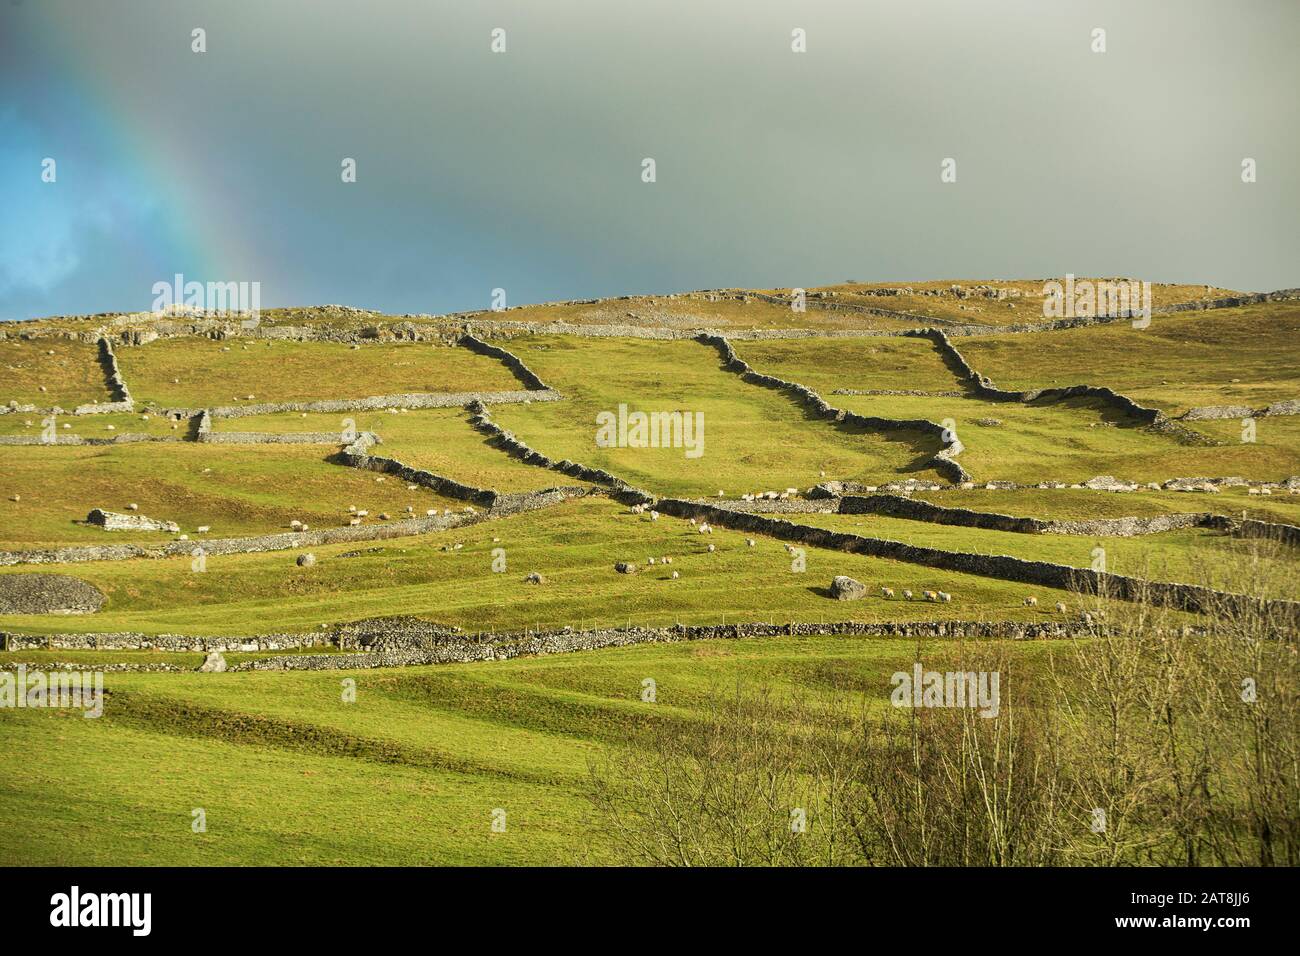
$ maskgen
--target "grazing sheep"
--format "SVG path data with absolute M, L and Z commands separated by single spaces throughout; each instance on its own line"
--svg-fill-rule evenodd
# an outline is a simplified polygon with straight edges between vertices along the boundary
M 648 565 L 653 565 L 656 563 L 656 559 L 654 557 L 650 557 L 646 560 Z
M 913 598 L 913 593 L 910 589 L 906 589 L 902 592 L 904 600 L 911 601 Z
M 356 505 L 350 505 L 347 510 L 351 513 L 355 513 L 357 510 L 355 506 Z
M 302 529 L 302 524 L 300 520 L 295 519 L 290 522 L 290 526 L 291 530 L 297 531 Z
M 755 547 L 756 543 L 754 539 L 750 538 L 746 539 L 747 547 Z
M 210 526 L 205 525 L 203 526 L 198 526 L 196 529 L 196 533 L 206 533 L 210 531 Z
M 893 589 L 889 587 L 881 587 L 881 596 L 885 599 L 892 599 L 895 597 L 895 593 Z
M 129 503 L 127 506 L 127 510 L 132 511 L 137 511 L 139 507 L 137 503 Z
M 943 603 L 950 603 L 952 599 L 951 594 L 945 592 L 939 591 L 938 596 L 939 601 Z
M 426 516 L 433 517 L 437 515 L 437 509 L 426 509 Z
M 1039 602 L 1036 597 L 1031 596 L 1024 599 L 1024 606 L 1031 607 L 1037 606 Z
M 1057 602 L 1055 605 L 1055 609 L 1057 613 L 1064 614 L 1067 610 L 1067 606 L 1062 602 Z
M 657 521 L 659 518 L 659 513 L 653 509 L 650 513 L 651 519 L 653 521 Z
M 711 544 L 709 544 L 707 548 L 708 553 L 713 553 L 715 550 L 715 545 Z
M 924 591 L 924 599 L 931 602 L 937 602 L 938 598 L 937 593 L 933 591 L 928 590 Z
M 675 580 L 679 578 L 679 572 L 675 570 L 671 573 L 671 578 Z
M 349 526 L 359 526 L 363 523 L 360 518 L 353 517 L 349 519 Z
M 693 517 L 689 519 L 691 525 L 693 526 L 697 525 L 697 520 Z
M 357 517 L 365 517 L 369 515 L 368 510 L 363 510 L 356 511 Z

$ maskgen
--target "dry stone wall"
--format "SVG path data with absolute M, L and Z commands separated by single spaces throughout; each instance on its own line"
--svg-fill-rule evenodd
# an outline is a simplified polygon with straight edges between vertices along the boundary
M 728 340 L 721 335 L 701 334 L 698 338 L 703 343 L 714 347 L 721 354 L 724 369 L 740 375 L 743 380 L 765 387 L 794 393 L 798 402 L 822 417 L 836 422 L 865 428 L 875 431 L 914 431 L 937 437 L 942 448 L 931 459 L 931 467 L 951 480 L 957 482 L 970 480 L 970 476 L 955 459 L 963 449 L 959 440 L 940 425 L 923 419 L 901 420 L 858 415 L 853 412 L 832 407 L 817 393 L 808 387 L 757 372 L 738 356 Z
M 1138 600 L 1188 611 L 1226 611 L 1248 604 L 1270 607 L 1300 626 L 1300 603 L 1292 601 L 1262 601 L 1188 584 L 1152 582 L 1121 575 L 1100 573 L 1093 570 L 1005 556 L 949 551 L 828 530 L 761 515 L 727 510 L 682 499 L 658 499 L 657 510 L 677 517 L 704 519 L 717 526 L 758 533 L 811 546 L 890 559 L 947 570 L 1041 586 L 1098 593 L 1125 600 Z

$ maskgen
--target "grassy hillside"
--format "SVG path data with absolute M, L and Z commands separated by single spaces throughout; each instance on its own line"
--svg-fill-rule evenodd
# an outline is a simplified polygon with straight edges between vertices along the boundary
M 501 363 L 463 348 L 424 343 L 368 344 L 356 349 L 341 343 L 264 340 L 248 343 L 172 338 L 119 350 L 119 364 L 137 402 L 168 407 L 188 407 L 360 397 L 413 392 L 458 392 L 523 388 L 517 380 Z
M 97 360 L 97 346 L 61 339 L 43 339 L 39 341 L 0 339 L 0 405 L 12 401 L 44 408 L 59 406 L 69 411 L 82 403 L 111 401 L 103 371 Z
M 569 864 L 607 861 L 610 850 L 592 832 L 586 780 L 588 762 L 610 745 L 635 747 L 659 726 L 699 722 L 711 689 L 762 683 L 786 694 L 823 695 L 835 685 L 855 685 L 873 708 L 886 705 L 891 672 L 912 666 L 917 646 L 908 642 L 830 638 L 805 638 L 642 646 L 585 655 L 345 674 L 357 681 L 356 704 L 342 704 L 339 673 L 264 673 L 209 675 L 106 675 L 106 716 L 94 721 L 56 711 L 0 710 L 0 732 L 9 744 L 0 750 L 0 818 L 42 835 L 40 840 L 0 840 L 0 864 L 261 864 Z M 207 833 L 191 832 L 191 810 L 206 810 Z M 642 680 L 656 680 L 657 703 L 641 702 Z M 506 810 L 506 832 L 493 833 L 491 813 Z M 67 787 L 68 767 L 78 767 L 76 788 Z M 1044 644 L 1017 649 L 1037 657 Z M 42 761 L 24 757 L 39 749 Z

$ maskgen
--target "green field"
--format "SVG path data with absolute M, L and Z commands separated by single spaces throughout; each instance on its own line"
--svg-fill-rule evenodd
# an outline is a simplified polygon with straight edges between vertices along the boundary
M 0 864 L 126 865 L 479 864 L 569 864 L 609 862 L 608 848 L 593 840 L 586 781 L 588 762 L 612 746 L 632 745 L 656 728 L 699 721 L 711 690 L 741 682 L 774 686 L 786 693 L 822 694 L 839 682 L 855 686 L 877 708 L 887 702 L 889 673 L 912 666 L 917 646 L 910 642 L 837 638 L 803 638 L 651 645 L 588 654 L 482 664 L 336 673 L 261 673 L 216 675 L 108 674 L 105 716 L 95 721 L 61 711 L 0 710 L 0 731 L 9 745 L 0 749 L 0 820 L 24 822 L 23 832 L 40 832 L 40 840 L 0 839 Z M 339 683 L 344 676 L 357 680 L 356 703 L 342 703 Z M 658 683 L 657 703 L 643 703 L 639 697 L 646 676 Z M 192 810 L 206 812 L 207 833 L 191 832 Z M 492 810 L 506 810 L 506 832 L 492 832 Z M 68 767 L 78 767 L 76 788 L 66 786 Z
M 367 344 L 355 349 L 343 343 L 260 341 L 250 343 L 165 339 L 118 351 L 119 365 L 137 403 L 167 407 L 199 407 L 274 402 L 358 398 L 382 394 L 465 392 L 473 390 L 506 390 L 523 388 L 511 372 L 494 359 L 472 353 L 468 349 L 423 343 Z
M 92 507 L 125 513 L 129 504 L 137 504 L 140 515 L 175 522 L 196 541 L 195 528 L 208 525 L 212 537 L 225 537 L 287 531 L 293 519 L 317 529 L 347 525 L 349 505 L 371 512 L 365 523 L 373 523 L 383 511 L 400 518 L 408 505 L 419 515 L 432 508 L 461 510 L 465 502 L 448 499 L 423 488 L 412 490 L 395 477 L 377 481 L 375 475 L 325 461 L 338 445 L 219 445 L 172 442 L 162 443 L 62 447 L 24 446 L 5 449 L 6 468 L 0 472 L 0 507 L 7 518 L 0 526 L 0 548 L 81 544 L 160 543 L 176 538 L 166 533 L 107 532 L 82 523 Z
M 712 496 L 720 490 L 733 498 L 745 493 L 810 487 L 825 478 L 881 482 L 908 475 L 933 476 L 926 462 L 939 449 L 937 438 L 913 432 L 879 433 L 831 424 L 815 418 L 783 394 L 743 383 L 737 376 L 722 369 L 717 351 L 692 341 L 669 342 L 610 338 L 582 339 L 542 336 L 510 339 L 507 346 L 567 399 L 563 402 L 491 408 L 492 419 L 552 459 L 568 458 L 610 471 L 635 486 L 663 495 Z M 602 412 L 616 414 L 621 403 L 631 411 L 682 411 L 704 415 L 704 451 L 698 458 L 688 458 L 683 448 L 603 448 L 596 445 L 597 415 Z
M 97 359 L 98 346 L 59 338 L 36 341 L 0 339 L 0 405 L 14 401 L 21 405 L 30 404 L 42 409 L 58 406 L 70 412 L 79 404 L 111 401 L 103 370 Z
M 21 668 L 171 666 L 197 671 L 200 652 L 61 648 L 59 635 L 123 632 L 211 637 L 290 633 L 308 636 L 296 654 L 351 654 L 329 643 L 340 623 L 413 616 L 473 637 L 592 627 L 863 622 L 1065 625 L 1076 638 L 1020 641 L 791 636 L 665 643 L 453 665 L 223 673 L 108 671 L 104 717 L 86 721 L 76 711 L 0 707 L 0 864 L 535 864 L 671 862 L 629 847 L 611 823 L 611 806 L 651 808 L 655 786 L 677 778 L 706 830 L 767 793 L 782 829 L 793 800 L 815 821 L 800 862 L 822 862 L 831 808 L 818 761 L 853 737 L 877 823 L 924 794 L 927 832 L 981 824 L 985 795 L 965 772 L 1014 739 L 1016 790 L 1003 790 L 1018 822 L 1059 813 L 1049 828 L 901 861 L 876 833 L 849 862 L 1158 864 L 1292 861 L 1295 780 L 1284 779 L 1297 720 L 1293 619 L 1277 604 L 1243 602 L 1219 618 L 822 548 L 648 513 L 587 484 L 587 495 L 519 513 L 486 511 L 452 530 L 266 552 L 80 563 L 23 563 L 0 567 L 0 589 L 31 571 L 76 576 L 106 596 L 95 614 L 0 614 L 0 632 L 44 636 L 43 649 L 0 651 L 0 678 Z M 953 322 L 996 325 L 1041 321 L 1041 280 L 990 283 L 1021 294 L 1001 301 L 927 282 L 881 297 L 859 282 L 824 287 L 825 300 L 919 314 L 919 321 L 707 295 L 649 296 L 438 319 L 312 308 L 267 311 L 262 326 L 298 329 L 281 337 L 171 337 L 116 349 L 137 412 L 58 418 L 59 437 L 151 436 L 164 441 L 88 446 L 0 446 L 0 550 L 224 538 L 346 526 L 357 508 L 371 527 L 429 511 L 465 513 L 466 503 L 337 462 L 345 429 L 376 433 L 373 453 L 476 488 L 515 493 L 584 483 L 511 456 L 471 425 L 467 407 L 213 418 L 214 433 L 327 433 L 321 444 L 224 444 L 193 441 L 191 423 L 141 411 L 402 394 L 522 390 L 506 363 L 446 344 L 467 328 L 516 354 L 561 399 L 489 405 L 490 419 L 542 454 L 601 469 L 655 496 L 715 498 L 810 487 L 832 479 L 874 486 L 911 477 L 946 486 L 915 497 L 949 507 L 1045 519 L 1086 519 L 1205 512 L 1300 526 L 1300 494 L 1225 486 L 1219 493 L 983 488 L 984 481 L 1080 483 L 1103 473 L 1144 483 L 1199 476 L 1277 483 L 1300 472 L 1300 416 L 1259 417 L 1247 442 L 1239 420 L 1186 422 L 1207 444 L 1141 427 L 1095 401 L 990 402 L 972 396 L 928 339 L 897 336 L 734 340 L 737 353 L 758 371 L 811 386 L 834 406 L 868 416 L 952 424 L 977 487 L 958 489 L 931 467 L 937 435 L 853 427 L 812 415 L 786 393 L 747 383 L 700 341 L 547 333 L 486 326 L 515 321 L 672 329 L 898 330 Z M 1300 308 L 1277 302 L 1073 330 L 952 338 L 975 367 L 1005 389 L 1101 384 L 1177 415 L 1191 406 L 1300 399 L 1300 375 L 1292 358 Z M 806 512 L 783 516 L 798 523 L 954 552 L 998 554 L 1086 569 L 1103 547 L 1107 570 L 1152 581 L 1190 582 L 1266 599 L 1299 599 L 1294 547 L 1198 528 L 1127 538 L 1016 534 L 880 516 Z M 55 339 L 0 340 L 8 399 L 65 407 L 108 398 L 93 347 Z M 888 705 L 892 676 L 922 661 L 1000 673 L 1009 723 L 931 714 L 911 723 Z M 628 411 L 702 413 L 703 450 L 598 445 L 598 414 Z M 125 512 L 131 504 L 179 533 L 109 533 L 82 523 L 92 507 Z M 1124 835 L 1096 839 L 1073 819 L 1101 790 Z M 1157 286 L 1156 305 L 1218 297 L 1224 289 Z M 0 415 L 0 436 L 39 436 L 40 414 Z M 835 601 L 829 585 L 840 574 L 867 585 L 861 600 Z M 723 836 L 694 862 L 738 862 Z M 1260 681 L 1259 711 L 1241 706 L 1241 675 Z M 33 323 L 32 329 L 96 330 L 80 318 Z M 792 862 L 752 853 L 766 823 L 749 832 L 744 862 Z M 901 599 L 903 590 L 948 592 L 951 604 Z M 226 653 L 232 666 L 278 656 L 276 651 Z M 153 321 L 121 317 L 116 340 Z M 207 832 L 192 831 L 193 810 L 205 812 Z M 297 341 L 304 327 L 331 341 Z M 990 768 L 1002 788 L 1011 766 Z

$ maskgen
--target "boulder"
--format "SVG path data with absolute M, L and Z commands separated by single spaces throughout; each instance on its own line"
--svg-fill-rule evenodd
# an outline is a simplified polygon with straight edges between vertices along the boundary
M 70 575 L 38 573 L 17 573 L 0 576 L 0 614 L 62 614 L 91 613 L 99 611 L 106 597 L 99 589 L 88 583 Z
M 1130 482 L 1126 482 L 1109 475 L 1101 475 L 1093 478 L 1084 483 L 1084 487 L 1093 490 L 1120 491 L 1132 491 L 1137 489 L 1137 484 Z
M 614 565 L 615 569 L 618 573 L 627 574 L 632 574 L 636 573 L 636 567 L 633 563 L 619 561 Z
M 220 651 L 213 651 L 208 653 L 203 663 L 198 670 L 201 672 L 207 672 L 218 673 L 227 671 L 227 663 Z
M 544 577 L 540 574 L 536 572 L 532 572 L 525 577 L 524 581 L 526 583 L 539 585 L 545 583 Z
M 143 515 L 119 513 L 96 508 L 89 512 L 86 519 L 87 523 L 101 527 L 104 531 L 152 531 L 176 533 L 180 530 L 176 522 L 153 519 Z
M 860 582 L 850 577 L 841 575 L 834 578 L 831 585 L 831 595 L 838 600 L 853 600 L 863 598 L 866 593 L 866 587 Z
M 316 562 L 316 556 L 312 553 L 305 553 L 298 556 L 295 563 L 300 567 L 310 567 L 314 566 Z

